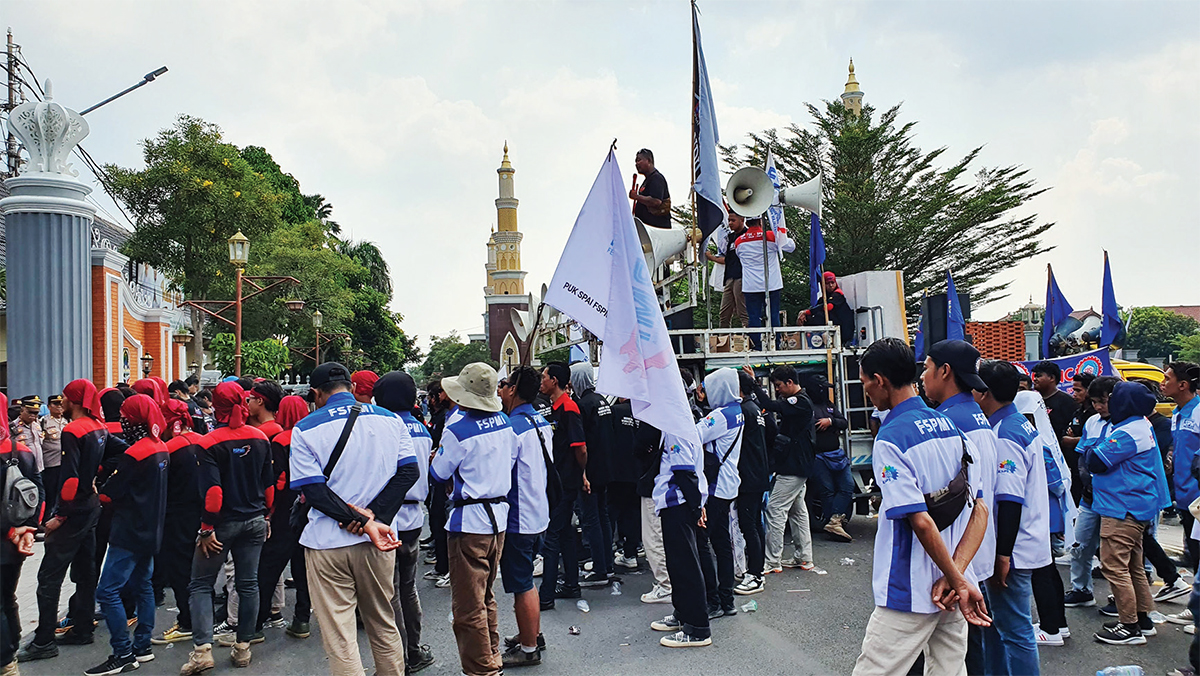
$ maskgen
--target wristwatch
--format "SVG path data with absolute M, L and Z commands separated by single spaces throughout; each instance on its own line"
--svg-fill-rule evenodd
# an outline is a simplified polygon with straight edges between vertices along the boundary
M 198 531 L 198 536 L 203 538 L 211 536 L 214 534 L 214 530 L 210 529 L 202 529 Z

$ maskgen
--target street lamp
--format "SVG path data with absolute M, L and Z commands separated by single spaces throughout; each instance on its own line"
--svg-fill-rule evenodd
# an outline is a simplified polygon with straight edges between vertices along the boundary
M 300 281 L 290 276 L 250 276 L 243 274 L 249 258 L 250 241 L 240 230 L 227 240 L 229 249 L 229 261 L 235 268 L 235 299 L 230 301 L 194 300 L 187 301 L 181 305 L 198 309 L 210 316 L 233 326 L 235 335 L 234 358 L 236 376 L 241 376 L 241 365 L 242 311 L 244 302 L 273 288 L 282 284 L 300 285 Z M 304 302 L 300 300 L 287 300 L 284 305 L 291 311 L 298 311 L 303 308 Z M 235 320 L 231 321 L 220 314 L 232 308 L 235 310 Z M 254 288 L 253 292 L 243 296 L 243 282 L 247 282 Z M 260 286 L 257 282 L 270 282 L 264 286 Z M 207 306 L 214 306 L 216 310 L 210 310 Z
M 323 315 L 318 309 L 313 313 L 312 322 L 315 332 L 316 337 L 315 344 L 315 365 L 319 366 L 321 362 L 320 348 L 321 344 L 320 332 L 323 322 Z
M 151 372 L 154 360 L 153 356 L 149 354 L 144 354 L 140 359 L 142 369 L 143 377 L 148 377 Z
M 82 111 L 80 115 L 85 115 L 94 110 L 128 93 L 153 81 L 159 76 L 164 74 L 169 70 L 164 66 L 146 74 L 140 82 Z

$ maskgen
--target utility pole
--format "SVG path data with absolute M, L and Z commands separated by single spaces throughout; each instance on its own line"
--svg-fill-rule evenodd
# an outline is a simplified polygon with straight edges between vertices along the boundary
M 10 27 L 7 32 L 7 58 L 6 62 L 7 74 L 7 102 L 3 105 L 3 109 L 6 114 L 10 114 L 17 105 L 19 86 L 17 75 L 16 45 L 14 43 L 12 30 Z M 15 135 L 10 131 L 7 136 L 5 146 L 6 170 L 4 174 L 5 178 L 17 175 L 19 167 L 19 150 Z

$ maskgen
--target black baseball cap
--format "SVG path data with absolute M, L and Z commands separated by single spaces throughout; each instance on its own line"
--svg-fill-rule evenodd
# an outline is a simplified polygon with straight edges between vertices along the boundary
M 979 351 L 970 344 L 961 340 L 944 340 L 934 344 L 930 349 L 928 356 L 937 364 L 948 364 L 953 372 L 971 389 L 985 393 L 989 388 L 977 373 L 982 360 Z
M 351 372 L 342 364 L 335 362 L 327 362 L 318 366 L 312 373 L 310 379 L 310 388 L 323 388 L 331 383 L 340 382 L 351 383 Z

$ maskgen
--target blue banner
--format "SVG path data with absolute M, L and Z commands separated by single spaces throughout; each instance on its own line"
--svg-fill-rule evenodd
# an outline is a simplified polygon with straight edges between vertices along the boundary
M 1047 360 L 1058 365 L 1062 372 L 1058 388 L 1065 392 L 1070 392 L 1073 378 L 1077 373 L 1091 373 L 1097 376 L 1120 376 L 1111 363 L 1108 348 L 1104 348 L 1074 355 Z M 1024 375 L 1032 376 L 1033 369 L 1040 361 L 1018 361 L 1012 363 Z

